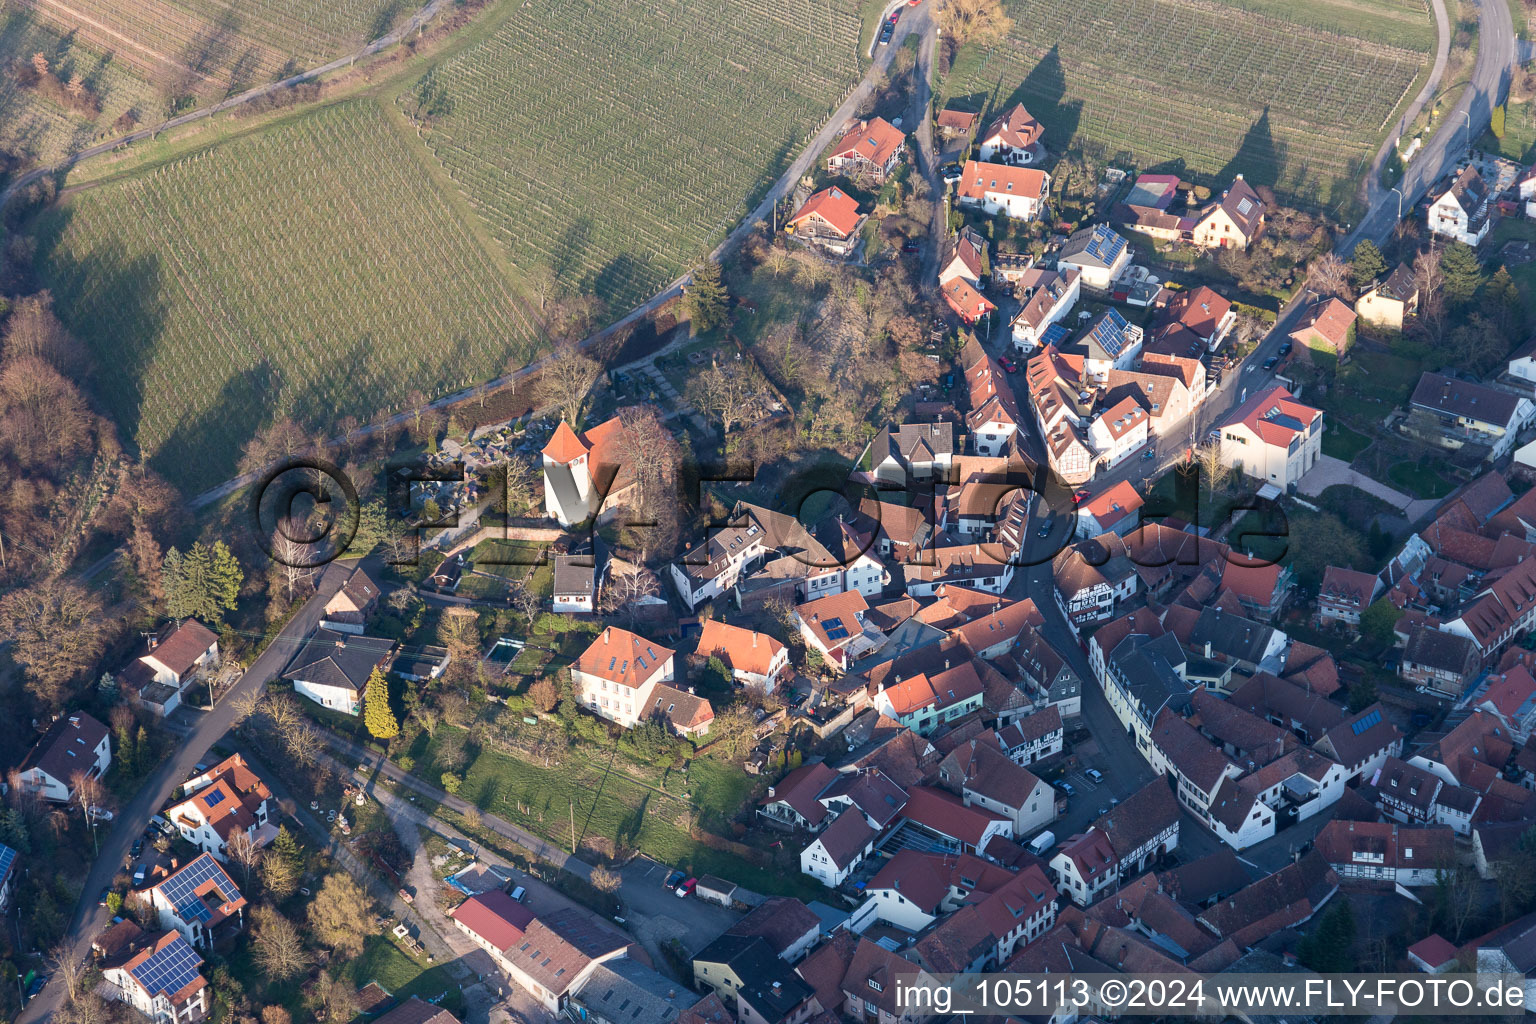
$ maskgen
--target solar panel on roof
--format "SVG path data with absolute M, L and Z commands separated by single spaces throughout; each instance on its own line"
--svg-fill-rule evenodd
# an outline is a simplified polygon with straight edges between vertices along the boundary
M 198 969 L 202 962 L 201 958 L 185 940 L 179 936 L 163 949 L 155 953 L 131 973 L 151 995 L 163 992 L 172 996 L 193 982 L 199 975 Z
M 196 891 L 197 887 L 210 880 L 216 883 L 222 896 L 227 897 L 238 892 L 231 879 L 210 855 L 203 854 L 191 862 L 182 870 L 161 883 L 161 892 L 175 908 L 177 915 L 185 921 L 205 922 L 211 918 L 212 912 L 198 895 Z
M 1380 710 L 1374 710 L 1351 725 L 1353 735 L 1358 736 L 1382 721 L 1382 714 Z

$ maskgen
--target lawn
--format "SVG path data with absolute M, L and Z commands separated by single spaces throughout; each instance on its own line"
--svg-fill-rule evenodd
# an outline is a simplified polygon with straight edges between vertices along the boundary
M 141 176 L 79 192 L 38 220 L 39 272 L 69 328 L 89 346 L 99 367 L 111 369 L 113 386 L 100 392 L 116 421 L 159 471 L 187 490 L 208 486 L 231 475 L 241 446 L 258 427 L 284 414 L 324 430 L 349 414 L 364 419 L 399 409 L 416 389 L 438 393 L 491 377 L 535 353 L 536 340 L 495 257 L 480 247 L 376 103 L 367 98 L 325 108 L 269 130 L 185 157 Z
M 1046 144 L 1055 151 L 1087 143 L 1114 161 L 1167 170 L 1223 188 L 1236 172 L 1302 201 L 1334 207 L 1353 200 L 1353 186 L 1390 118 L 1427 62 L 1434 38 L 1427 11 L 1388 0 L 1340 3 L 1249 0 L 1226 5 L 1174 0 L 1008 0 L 1014 27 L 1005 45 L 989 50 L 963 49 L 942 93 L 991 112 L 1019 100 L 1046 126 Z
M 741 219 L 814 129 L 841 101 L 861 73 L 856 51 L 860 30 L 860 0 L 796 0 L 765 6 L 741 0 L 682 0 L 664 5 L 549 0 L 518 7 L 489 38 L 431 71 L 421 90 L 407 90 L 400 98 L 401 109 L 414 114 L 419 98 L 431 96 L 442 110 L 423 138 L 523 271 L 550 274 L 568 290 L 596 294 L 614 315 L 641 301 L 687 269 Z
M 459 985 L 454 981 L 445 965 L 430 965 L 401 949 L 390 936 L 374 934 L 367 937 L 362 955 L 346 965 L 347 974 L 357 987 L 363 987 L 371 981 L 376 982 L 397 1000 L 402 1001 L 413 995 L 427 1001 L 435 1002 L 456 1014 L 462 1013 L 463 997 Z
M 1327 425 L 1322 443 L 1323 454 L 1350 462 L 1371 443 L 1371 438 L 1341 423 L 1329 421 Z
M 1388 467 L 1387 474 L 1392 485 L 1419 498 L 1439 498 L 1447 496 L 1457 485 L 1448 475 L 1448 466 L 1441 459 L 1431 459 L 1418 462 L 1397 462 Z
M 604 850 L 625 846 L 697 874 L 707 872 L 727 877 L 758 892 L 801 892 L 799 877 L 786 878 L 768 867 L 725 850 L 715 849 L 696 836 L 719 832 L 746 805 L 758 783 L 735 766 L 706 757 L 694 758 L 687 772 L 636 766 L 610 749 L 586 746 L 566 751 L 563 763 L 549 767 L 495 751 L 481 751 L 464 771 L 458 795 L 486 810 L 570 849 L 572 819 L 581 842 Z M 423 736 L 412 751 L 416 772 L 436 785 L 436 761 L 445 743 L 457 743 L 457 730 L 442 725 L 430 741 Z M 698 832 L 690 832 L 690 819 L 696 819 Z
M 0 151 L 29 155 L 38 162 L 52 163 L 69 151 L 88 145 L 128 110 L 138 111 L 141 119 L 157 119 L 163 107 L 150 84 L 129 71 L 127 66 L 87 47 L 78 40 L 62 36 L 51 27 L 13 5 L 8 9 L 0 5 L 0 66 L 6 70 L 0 76 Z M 100 113 L 89 117 L 72 112 L 20 85 L 10 69 L 14 62 L 31 60 L 38 53 L 44 54 L 54 74 L 65 83 L 78 73 L 100 104 Z

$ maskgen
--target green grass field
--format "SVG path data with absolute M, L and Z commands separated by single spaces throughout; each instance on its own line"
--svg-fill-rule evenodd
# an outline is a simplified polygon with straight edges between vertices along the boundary
M 735 0 L 684 0 L 666 5 L 606 3 L 595 0 L 549 0 L 517 9 L 490 38 L 431 72 L 451 108 L 423 137 L 521 269 L 550 271 L 568 289 L 600 296 L 613 314 L 633 306 L 693 265 L 740 219 L 857 79 L 858 0 L 797 0 L 766 6 Z M 400 103 L 410 110 L 414 93 L 406 91 Z
M 501 753 L 482 751 L 464 772 L 459 795 L 481 808 L 570 849 L 571 818 L 582 841 L 600 839 L 641 851 L 667 864 L 685 867 L 694 873 L 713 872 L 760 892 L 796 891 L 796 882 L 692 838 L 685 824 L 690 811 L 696 813 L 700 827 L 713 833 L 743 808 L 757 783 L 738 768 L 707 757 L 694 758 L 686 777 L 677 772 L 638 768 L 607 750 L 585 746 L 569 750 L 560 765 L 548 768 Z M 455 730 L 440 725 L 435 739 L 412 750 L 416 773 L 436 784 L 435 752 Z
M 258 426 L 284 414 L 327 428 L 348 414 L 365 418 L 400 407 L 412 390 L 442 391 L 487 378 L 532 356 L 536 344 L 496 258 L 481 248 L 373 100 L 361 100 L 321 110 L 268 131 L 207 150 L 127 181 L 82 191 L 44 215 L 37 226 L 40 271 L 69 327 L 89 345 L 111 386 L 100 389 L 119 425 L 172 481 L 193 491 L 229 476 L 242 444 Z
M 1293 3 L 1280 0 L 1235 0 L 1230 6 L 1182 0 L 1008 0 L 1014 28 L 1006 43 L 994 49 L 964 48 L 942 90 L 946 99 L 958 98 L 973 108 L 998 109 L 1020 99 L 1047 128 L 1046 146 L 1059 152 L 1072 142 L 1093 144 L 1107 158 L 1172 172 L 1222 187 L 1239 171 L 1252 182 L 1273 185 L 1284 195 L 1316 205 L 1336 206 L 1352 201 L 1356 182 L 1395 109 L 1428 61 L 1434 37 L 1427 10 L 1392 0 Z
M 126 111 L 135 110 L 141 119 L 149 120 L 161 110 L 154 88 L 130 71 L 126 65 L 69 40 L 49 26 L 19 10 L 0 8 L 0 151 L 46 163 L 54 162 L 70 151 L 90 144 L 101 133 L 111 131 L 113 123 Z M 43 53 L 53 71 L 65 82 L 77 73 L 100 102 L 101 114 L 89 119 L 39 96 L 35 90 L 20 87 L 10 69 L 15 61 L 29 62 L 35 53 Z

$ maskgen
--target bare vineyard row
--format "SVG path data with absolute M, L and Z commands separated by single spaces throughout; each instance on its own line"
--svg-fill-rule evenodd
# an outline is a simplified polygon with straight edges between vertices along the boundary
M 370 100 L 325 110 L 256 139 L 241 140 L 167 166 L 140 179 L 80 194 L 55 215 L 58 253 L 45 271 L 75 329 L 96 351 L 99 364 L 119 367 L 123 386 L 113 390 L 114 414 L 135 427 L 136 440 L 174 480 L 206 480 L 230 469 L 239 445 L 260 424 L 282 413 L 329 422 L 348 414 L 366 418 L 399 408 L 414 388 L 445 391 L 489 377 L 535 354 L 535 335 L 502 276 L 483 254 Z

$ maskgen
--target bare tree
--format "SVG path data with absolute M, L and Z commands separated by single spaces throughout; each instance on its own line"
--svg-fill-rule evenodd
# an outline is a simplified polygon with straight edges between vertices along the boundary
M 542 602 L 539 596 L 525 582 L 519 581 L 510 585 L 509 602 L 512 608 L 525 619 L 530 630 L 543 609 Z
M 560 347 L 547 359 L 541 368 L 537 386 L 537 393 L 541 402 L 555 407 L 562 417 L 575 424 L 589 395 L 599 380 L 601 368 L 595 361 L 585 355 L 572 343 Z
M 720 416 L 722 430 L 728 434 L 733 427 L 741 422 L 748 407 L 761 391 L 762 383 L 748 362 L 717 364 L 690 379 L 686 389 L 688 399 L 699 409 Z
M 259 966 L 274 979 L 281 981 L 303 973 L 310 967 L 310 956 L 304 947 L 300 932 L 289 920 L 273 907 L 263 904 L 252 911 L 253 956 Z
M 635 620 L 641 599 L 658 595 L 660 591 L 659 583 L 655 574 L 644 568 L 636 567 L 633 571 L 626 573 L 610 572 L 602 591 L 602 608 L 609 613 L 626 612 L 632 625 Z
M 263 856 L 261 848 L 247 832 L 241 831 L 234 834 L 227 844 L 227 853 L 230 860 L 241 867 L 243 871 L 245 888 L 249 888 L 254 871 L 259 867 Z
M 1352 297 L 1350 284 L 1351 278 L 1350 266 L 1331 250 L 1308 266 L 1308 283 L 1313 290 L 1325 297 L 1331 296 L 1347 299 Z
M 1001 0 L 947 0 L 939 12 L 940 29 L 946 37 L 958 44 L 973 43 L 988 45 L 999 43 L 1005 38 L 1012 27 L 1012 22 L 1004 10 Z
M 313 580 L 317 570 L 311 563 L 315 554 L 311 546 L 298 539 L 304 535 L 305 529 L 301 524 L 292 520 L 287 520 L 275 526 L 272 537 L 273 573 L 285 592 L 286 600 L 290 603 L 294 600 L 296 588 Z
M 63 982 L 67 999 L 72 1003 L 79 997 L 84 970 L 83 964 L 66 942 L 62 942 L 49 953 L 48 961 L 53 973 Z

